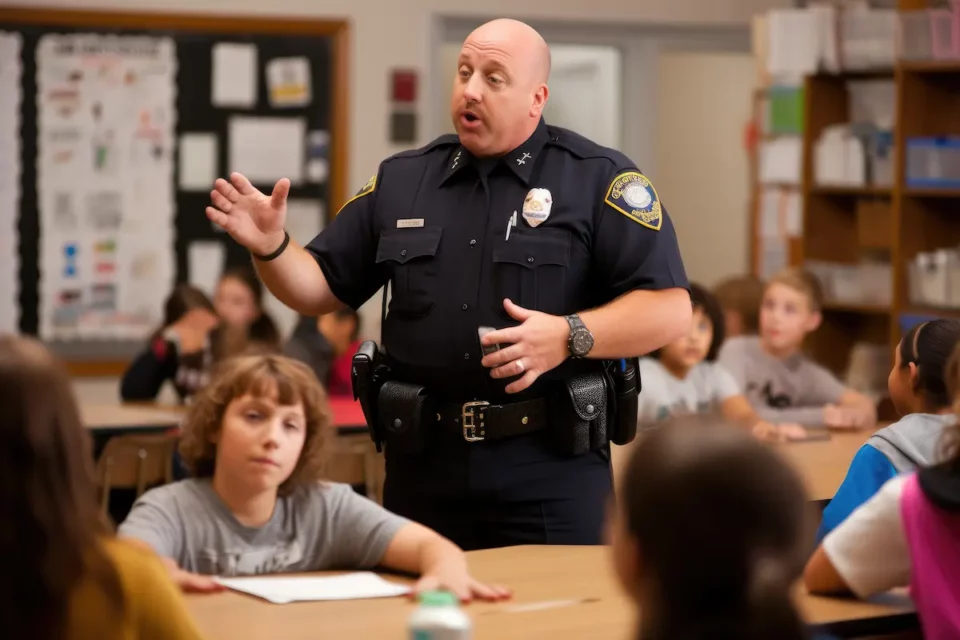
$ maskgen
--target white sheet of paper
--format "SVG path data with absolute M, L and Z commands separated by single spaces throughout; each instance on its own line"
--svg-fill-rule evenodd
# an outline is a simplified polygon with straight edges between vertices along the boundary
M 188 270 L 190 283 L 212 297 L 225 263 L 225 248 L 222 243 L 213 241 L 193 241 L 188 248 Z
M 188 191 L 210 191 L 217 177 L 217 153 L 218 149 L 217 136 L 212 133 L 186 133 L 181 135 L 179 145 L 179 185 L 181 190 Z
M 219 107 L 236 107 L 249 108 L 255 106 L 257 99 L 257 49 L 255 45 L 235 43 L 218 43 L 213 46 L 212 57 L 212 105 Z
M 270 105 L 275 108 L 286 107 L 301 107 L 309 105 L 312 99 L 310 71 L 310 61 L 305 57 L 291 57 L 287 58 L 276 58 L 269 61 L 266 66 L 266 75 Z
M 244 175 L 255 184 L 272 187 L 276 180 L 286 177 L 295 185 L 303 182 L 305 151 L 306 123 L 302 118 L 251 117 L 237 116 L 229 120 L 229 151 L 228 174 L 235 171 Z
M 284 604 L 294 602 L 332 600 L 346 600 L 396 597 L 410 593 L 411 589 L 406 586 L 390 582 L 371 572 L 358 572 L 341 576 L 327 577 L 278 577 L 222 578 L 215 579 L 221 584 L 231 589 L 259 597 L 275 604 Z
M 299 198 L 301 199 L 289 199 L 287 203 L 286 228 L 291 237 L 303 246 L 313 240 L 325 226 L 324 206 L 321 200 Z

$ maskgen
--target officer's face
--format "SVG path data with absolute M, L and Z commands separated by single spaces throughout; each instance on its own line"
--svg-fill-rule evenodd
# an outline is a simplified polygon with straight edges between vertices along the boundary
M 788 355 L 800 347 L 806 335 L 816 329 L 820 322 L 820 314 L 812 309 L 809 299 L 804 293 L 782 283 L 774 281 L 765 291 L 760 310 L 760 334 L 765 348 L 774 355 Z
M 521 43 L 481 34 L 477 37 L 471 36 L 464 44 L 460 54 L 451 102 L 451 116 L 461 142 L 475 157 L 498 156 L 509 152 L 524 143 L 539 120 L 547 95 L 546 85 L 538 81 L 533 63 L 523 58 L 524 49 Z

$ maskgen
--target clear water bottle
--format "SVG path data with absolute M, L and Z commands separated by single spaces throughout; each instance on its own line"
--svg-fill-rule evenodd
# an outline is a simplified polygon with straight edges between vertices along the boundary
M 419 595 L 419 605 L 408 620 L 409 640 L 470 640 L 472 636 L 472 623 L 469 617 L 461 608 L 458 598 L 452 593 L 445 591 L 428 591 Z

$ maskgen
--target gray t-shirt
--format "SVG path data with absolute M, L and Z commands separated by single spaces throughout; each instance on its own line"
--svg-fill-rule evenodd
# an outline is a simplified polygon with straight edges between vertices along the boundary
M 215 492 L 209 479 L 189 479 L 150 490 L 136 501 L 129 515 L 119 528 L 118 536 L 138 539 L 148 544 L 160 555 L 175 560 L 183 570 L 207 575 L 236 576 L 335 569 L 368 569 L 376 566 L 398 530 L 408 522 L 355 492 L 348 484 L 318 483 L 299 487 L 290 496 L 278 498 L 272 517 L 264 526 L 255 528 L 241 525 Z
M 720 365 L 714 362 L 702 362 L 691 369 L 684 379 L 677 378 L 656 358 L 646 357 L 639 360 L 639 369 L 642 389 L 639 395 L 638 420 L 638 427 L 647 426 L 673 416 L 716 412 L 724 400 L 740 394 L 740 390 L 733 376 Z
M 751 405 L 761 418 L 773 422 L 793 422 L 815 426 L 823 424 L 823 406 L 838 402 L 847 389 L 831 372 L 799 353 L 782 360 L 764 352 L 758 336 L 739 336 L 726 340 L 720 351 L 717 361 L 734 376 Z

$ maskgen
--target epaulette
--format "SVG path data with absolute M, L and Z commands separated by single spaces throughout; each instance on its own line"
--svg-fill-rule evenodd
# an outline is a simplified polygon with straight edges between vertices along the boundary
M 608 160 L 618 168 L 635 167 L 634 163 L 629 157 L 617 150 L 603 146 L 575 132 L 556 126 L 548 125 L 549 140 L 547 144 L 559 147 L 581 159 L 603 158 Z
M 425 155 L 434 150 L 461 144 L 459 138 L 456 134 L 445 134 L 428 143 L 420 148 L 408 150 L 397 153 L 387 158 L 384 163 L 389 162 L 394 159 L 419 157 Z

